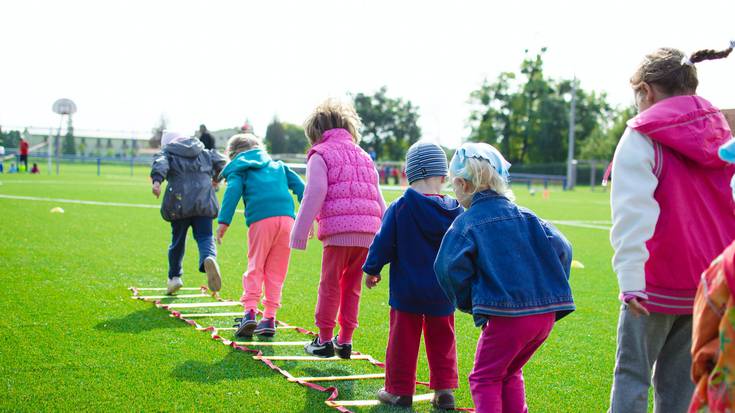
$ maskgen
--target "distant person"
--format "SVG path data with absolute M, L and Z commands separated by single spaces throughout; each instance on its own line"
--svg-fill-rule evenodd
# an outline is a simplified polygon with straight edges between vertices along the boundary
M 370 156 L 374 163 L 377 159 L 377 154 L 374 148 L 375 147 L 370 147 L 368 152 Z
M 252 134 L 237 134 L 228 139 L 227 154 L 230 161 L 220 174 L 228 181 L 218 221 L 217 241 L 221 242 L 230 224 L 236 208 L 242 199 L 245 210 L 245 222 L 248 228 L 247 269 L 242 278 L 243 292 L 241 299 L 244 309 L 244 316 L 240 319 L 235 335 L 239 337 L 248 337 L 254 334 L 269 337 L 276 333 L 276 312 L 281 306 L 282 290 L 288 269 L 291 250 L 289 246 L 290 237 L 295 217 L 294 201 L 289 189 L 302 201 L 305 183 L 296 173 L 280 161 L 273 161 L 266 151 L 260 139 Z M 255 315 L 264 292 L 265 293 L 263 318 L 258 323 Z
M 4 169 L 4 160 L 5 150 L 4 146 L 0 145 L 0 173 L 3 173 Z
M 215 146 L 215 140 L 208 130 L 204 124 L 201 124 L 199 130 L 199 139 L 207 150 L 212 150 L 216 149 Z
M 25 168 L 25 172 L 28 172 L 28 164 L 29 146 L 28 142 L 23 138 L 21 138 L 19 144 L 20 162 L 24 164 Z
M 292 232 L 290 244 L 292 248 L 305 250 L 315 218 L 319 222 L 317 238 L 324 243 L 321 278 L 319 284 L 315 318 L 319 333 L 304 349 L 309 354 L 320 357 L 333 357 L 336 352 L 339 357 L 347 359 L 351 358 L 353 333 L 358 326 L 358 317 L 362 280 L 362 267 L 373 239 L 380 227 L 385 204 L 378 185 L 378 174 L 368 154 L 358 146 L 360 119 L 352 104 L 339 102 L 331 99 L 319 105 L 305 122 L 305 132 L 312 146 L 307 155 L 307 182 L 304 197 Z M 338 320 L 340 327 L 339 335 L 334 336 L 334 330 Z
M 482 328 L 475 355 L 474 368 L 469 376 L 470 390 L 477 412 L 528 412 L 522 369 L 548 337 L 556 321 L 575 310 L 569 279 L 572 256 L 571 246 L 562 233 L 529 210 L 516 205 L 509 184 L 509 164 L 496 149 L 486 143 L 465 143 L 457 149 L 450 164 L 450 176 L 456 197 L 467 210 L 454 221 L 443 239 L 434 266 L 439 283 L 449 299 L 461 311 L 472 314 L 476 326 Z
M 17 173 L 19 172 L 18 168 L 15 163 L 11 163 L 8 173 L 13 174 L 13 173 Z
M 40 172 L 40 170 L 37 163 L 33 163 L 32 169 L 31 170 L 31 174 L 39 174 Z
M 221 275 L 216 259 L 216 249 L 212 232 L 212 220 L 218 216 L 219 204 L 213 188 L 220 172 L 225 164 L 224 156 L 213 150 L 206 150 L 198 139 L 187 137 L 174 132 L 164 132 L 162 139 L 162 149 L 154 158 L 150 175 L 152 180 L 152 192 L 158 198 L 161 193 L 161 184 L 164 179 L 168 181 L 161 207 L 161 214 L 164 220 L 170 221 L 172 229 L 172 240 L 168 254 L 169 265 L 167 294 L 173 294 L 183 286 L 182 275 L 182 266 L 188 229 L 192 227 L 199 251 L 199 271 L 207 274 L 209 290 L 216 292 L 221 289 Z
M 679 413 L 687 411 L 694 388 L 690 375 L 693 302 L 702 273 L 710 263 L 735 237 L 734 201 L 726 191 L 735 168 L 717 157 L 717 148 L 729 140 L 732 134 L 722 113 L 708 101 L 696 94 L 698 83 L 696 64 L 706 60 L 719 59 L 729 55 L 733 48 L 721 52 L 702 50 L 688 56 L 676 49 L 661 48 L 646 56 L 630 80 L 639 114 L 631 119 L 618 144 L 613 161 L 611 199 L 612 220 L 611 241 L 614 250 L 613 267 L 618 279 L 622 304 L 618 325 L 616 362 L 611 393 L 610 412 L 647 412 L 650 384 L 654 386 L 654 412 Z
M 455 405 L 453 391 L 458 385 L 458 374 L 454 320 L 454 307 L 442 290 L 437 280 L 433 265 L 445 233 L 463 209 L 455 199 L 440 194 L 448 174 L 446 154 L 438 145 L 419 141 L 409 148 L 406 159 L 409 189 L 388 207 L 383 218 L 382 225 L 371 246 L 363 270 L 366 274 L 365 285 L 373 289 L 380 281 L 382 268 L 390 263 L 390 326 L 385 365 L 386 369 L 385 387 L 378 392 L 377 399 L 386 404 L 407 407 L 411 406 L 415 388 L 418 355 L 423 332 L 430 373 L 430 388 L 436 392 L 431 404 L 440 409 L 453 409 Z

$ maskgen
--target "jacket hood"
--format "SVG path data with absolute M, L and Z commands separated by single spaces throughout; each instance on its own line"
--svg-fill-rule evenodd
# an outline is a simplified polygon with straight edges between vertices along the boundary
M 719 168 L 726 164 L 718 157 L 718 149 L 733 136 L 726 119 L 719 109 L 703 98 L 695 95 L 690 96 L 678 96 L 665 99 L 628 121 L 628 126 L 704 167 L 713 168 Z
M 256 148 L 238 154 L 231 162 L 229 162 L 222 172 L 221 175 L 225 177 L 233 173 L 240 172 L 250 169 L 260 169 L 265 167 L 272 162 L 272 158 L 268 155 L 266 151 L 260 148 Z
M 441 198 L 433 196 L 428 197 L 421 194 L 412 188 L 408 188 L 404 195 L 409 214 L 420 223 L 432 223 L 432 225 L 419 225 L 417 226 L 423 237 L 429 240 L 441 240 L 449 227 L 458 215 L 464 211 L 457 200 L 449 196 L 445 196 Z
M 195 158 L 204 150 L 204 146 L 198 139 L 194 138 L 189 138 L 181 140 L 177 140 L 165 146 L 163 150 L 175 155 L 181 156 L 189 158 Z

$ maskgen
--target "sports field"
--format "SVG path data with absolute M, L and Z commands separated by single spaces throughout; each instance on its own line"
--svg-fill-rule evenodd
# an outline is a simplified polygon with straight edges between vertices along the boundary
M 0 175 L 0 315 L 0 411 L 114 410 L 157 411 L 227 410 L 249 412 L 311 412 L 334 411 L 323 404 L 328 395 L 291 383 L 245 353 L 226 347 L 151 304 L 130 299 L 129 286 L 164 287 L 166 279 L 166 254 L 171 229 L 157 211 L 158 201 L 151 194 L 145 168 L 138 168 L 132 178 L 127 167 L 107 168 L 105 176 L 97 177 L 93 166 L 63 166 L 61 176 Z M 529 408 L 536 412 L 600 412 L 606 410 L 614 358 L 616 321 L 618 306 L 616 281 L 610 266 L 608 193 L 581 188 L 569 193 L 553 190 L 549 199 L 530 195 L 524 187 L 516 187 L 517 201 L 550 221 L 567 221 L 557 226 L 573 244 L 575 258 L 587 267 L 572 271 L 572 284 L 578 310 L 558 323 L 549 339 L 524 370 Z M 279 319 L 314 331 L 313 315 L 320 268 L 321 244 L 313 239 L 307 251 L 293 251 Z M 384 283 L 372 290 L 363 289 L 359 327 L 355 335 L 354 349 L 383 361 L 388 332 L 387 271 Z M 223 298 L 239 299 L 246 254 L 245 221 L 239 213 L 218 252 L 223 275 Z M 460 380 L 456 403 L 462 407 L 472 407 L 467 381 L 479 332 L 468 315 L 456 313 Z M 381 372 L 366 362 L 276 362 L 295 376 L 341 375 Z M 341 399 L 373 399 L 383 380 L 319 383 L 338 387 Z M 190 235 L 184 275 L 185 287 L 197 287 L 206 281 L 196 270 L 196 247 Z M 285 329 L 275 336 L 280 341 L 309 340 L 306 336 Z M 266 349 L 266 354 L 304 355 L 300 347 Z M 425 355 L 419 362 L 419 380 L 429 381 Z M 228 325 L 231 319 L 201 319 L 202 324 Z M 394 411 L 383 406 L 352 409 L 356 411 Z M 415 403 L 415 411 L 431 411 L 429 403 Z M 399 196 L 399 192 L 385 192 L 388 201 Z M 57 205 L 66 213 L 49 213 Z

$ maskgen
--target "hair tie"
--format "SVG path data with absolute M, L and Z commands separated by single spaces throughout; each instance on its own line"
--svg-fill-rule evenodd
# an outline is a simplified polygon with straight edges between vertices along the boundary
M 681 61 L 681 62 L 682 67 L 683 65 L 694 66 L 694 64 L 691 60 L 689 56 L 684 56 Z

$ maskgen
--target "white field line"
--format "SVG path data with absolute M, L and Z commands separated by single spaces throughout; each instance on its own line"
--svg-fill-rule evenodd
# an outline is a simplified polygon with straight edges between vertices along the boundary
M 597 223 L 601 221 L 570 221 L 554 220 L 548 221 L 556 225 L 564 226 L 568 226 L 581 228 L 594 229 L 608 231 L 611 229 L 611 225 L 600 225 Z

